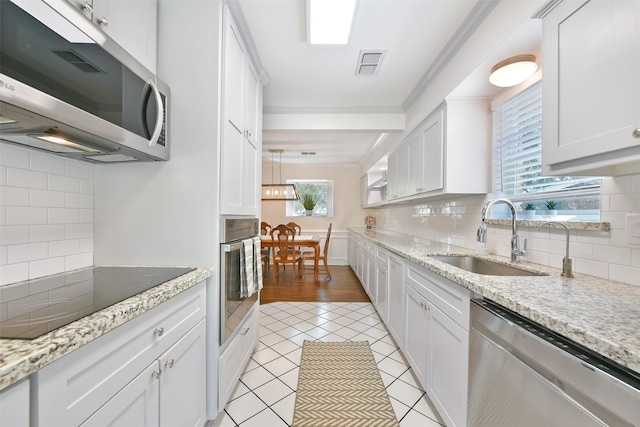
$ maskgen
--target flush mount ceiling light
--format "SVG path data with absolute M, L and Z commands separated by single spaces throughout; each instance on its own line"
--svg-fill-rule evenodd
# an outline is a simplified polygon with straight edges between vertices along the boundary
M 264 201 L 299 200 L 299 194 L 295 184 L 281 184 L 281 159 L 283 150 L 279 149 L 269 149 L 272 159 L 271 165 L 272 169 L 272 175 L 271 180 L 272 184 L 262 184 L 262 195 L 261 199 Z M 275 153 L 279 153 L 280 159 L 279 163 L 280 171 L 280 179 L 278 184 L 273 183 L 274 165 L 273 157 Z
M 309 43 L 314 44 L 347 44 L 354 15 L 355 10 L 356 0 L 306 0 L 307 30 L 307 38 Z
M 489 79 L 490 83 L 499 87 L 511 87 L 523 82 L 536 72 L 537 68 L 536 59 L 535 55 L 519 55 L 507 59 L 497 64 L 491 69 L 491 73 Z

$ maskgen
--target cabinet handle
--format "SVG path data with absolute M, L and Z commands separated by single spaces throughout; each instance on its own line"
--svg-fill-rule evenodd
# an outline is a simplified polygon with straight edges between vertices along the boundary
M 638 138 L 640 138 L 640 128 L 636 128 L 632 133 L 633 137 Z
M 100 17 L 102 18 L 97 19 L 97 21 L 96 21 L 98 24 L 104 26 L 102 27 L 107 27 L 108 25 L 108 20 L 104 17 Z
M 241 334 L 243 336 L 247 334 L 250 329 L 248 326 L 247 328 L 242 331 Z
M 164 328 L 162 327 L 161 327 L 154 330 L 154 335 L 158 336 L 158 337 L 162 336 L 164 332 Z
M 157 379 L 161 376 L 162 370 L 160 369 L 157 371 L 154 370 L 151 375 L 152 375 L 153 378 Z
M 172 368 L 174 363 L 174 359 L 170 359 L 172 360 L 165 361 L 165 368 Z
M 90 3 L 86 2 L 79 7 L 82 9 L 82 10 L 90 14 L 93 13 L 92 5 Z

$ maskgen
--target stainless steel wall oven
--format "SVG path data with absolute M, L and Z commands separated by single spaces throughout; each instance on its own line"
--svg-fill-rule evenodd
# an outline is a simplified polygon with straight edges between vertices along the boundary
M 241 283 L 244 272 L 241 263 L 241 259 L 244 255 L 244 249 L 243 240 L 259 236 L 259 220 L 255 218 L 222 218 L 221 233 L 222 239 L 220 257 L 221 280 L 220 285 L 221 292 L 220 299 L 221 304 L 220 311 L 220 345 L 224 346 L 227 339 L 231 337 L 258 299 L 259 291 L 248 297 L 241 296 Z M 261 253 L 258 246 L 257 254 Z

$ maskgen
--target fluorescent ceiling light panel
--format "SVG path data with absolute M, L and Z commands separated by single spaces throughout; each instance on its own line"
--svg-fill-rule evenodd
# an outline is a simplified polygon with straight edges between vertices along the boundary
M 312 44 L 347 44 L 349 37 L 354 14 L 355 10 L 356 0 L 307 0 L 307 23 L 308 41 Z

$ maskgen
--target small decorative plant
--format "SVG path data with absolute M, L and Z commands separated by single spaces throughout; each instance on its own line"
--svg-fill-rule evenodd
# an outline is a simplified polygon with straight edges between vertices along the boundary
M 548 200 L 550 201 L 545 201 L 544 205 L 547 210 L 557 210 L 557 202 L 553 200 Z
M 524 205 L 523 210 L 526 211 L 535 211 L 536 209 L 535 205 L 532 203 L 528 203 Z
M 312 211 L 316 205 L 317 201 L 315 197 L 308 193 L 303 195 L 301 199 L 301 202 L 305 210 L 310 211 Z

